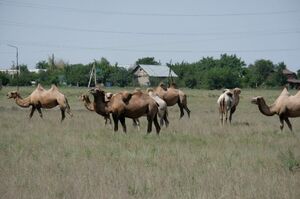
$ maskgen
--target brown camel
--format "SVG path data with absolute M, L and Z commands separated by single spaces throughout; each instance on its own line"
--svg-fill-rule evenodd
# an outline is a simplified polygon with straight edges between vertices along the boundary
M 31 110 L 29 117 L 31 118 L 33 115 L 36 109 L 37 109 L 41 118 L 43 117 L 41 109 L 42 108 L 50 109 L 55 107 L 58 106 L 60 107 L 62 117 L 61 120 L 62 122 L 65 118 L 65 111 L 71 116 L 73 116 L 70 110 L 70 106 L 69 106 L 67 98 L 61 93 L 55 85 L 51 85 L 53 86 L 48 90 L 45 90 L 39 83 L 37 87 L 28 97 L 27 97 L 23 99 L 20 95 L 18 91 L 14 91 L 10 92 L 7 94 L 8 98 L 12 98 L 15 99 L 16 104 L 23 108 L 32 107 Z
M 109 124 L 111 124 L 111 121 L 110 114 L 108 114 L 104 112 L 100 111 L 102 110 L 95 111 L 95 104 L 94 104 L 95 102 L 92 103 L 90 100 L 88 95 L 84 94 L 82 94 L 79 98 L 80 100 L 84 102 L 84 106 L 85 106 L 87 110 L 94 112 L 94 111 L 100 115 L 104 117 L 105 121 L 105 126 L 109 120 Z
M 149 134 L 152 130 L 152 123 L 153 121 L 156 128 L 157 135 L 160 131 L 160 127 L 157 120 L 158 105 L 155 102 L 150 96 L 141 92 L 127 93 L 129 92 L 121 92 L 113 95 L 109 102 L 105 102 L 105 92 L 99 88 L 95 88 L 90 90 L 90 92 L 94 97 L 96 103 L 96 107 L 98 107 L 104 112 L 108 113 L 112 113 L 113 118 L 114 122 L 114 131 L 118 131 L 118 121 L 120 121 L 123 127 L 123 131 L 126 133 L 125 117 L 136 119 L 142 116 L 147 116 L 148 123 L 148 127 L 147 131 Z
M 241 92 L 241 89 L 239 88 L 235 88 L 231 90 L 229 89 L 224 89 L 223 93 L 220 96 L 217 101 L 219 108 L 220 120 L 221 124 L 225 124 L 227 121 L 228 111 L 229 113 L 229 122 L 231 123 L 233 114 L 236 110 L 237 107 L 239 103 L 239 96 Z M 225 118 L 222 117 L 225 115 Z
M 295 96 L 291 95 L 285 87 L 279 96 L 272 105 L 268 106 L 265 101 L 263 97 L 259 96 L 252 98 L 251 102 L 258 105 L 259 111 L 263 114 L 267 116 L 272 116 L 276 114 L 279 116 L 280 122 L 280 128 L 282 132 L 284 125 L 284 121 L 285 121 L 291 131 L 293 132 L 291 122 L 290 124 L 289 117 L 293 118 L 294 117 L 300 117 L 300 92 L 299 90 Z
M 184 115 L 184 109 L 187 113 L 189 118 L 190 116 L 190 111 L 187 106 L 187 97 L 185 93 L 178 89 L 177 89 L 175 84 L 174 83 L 169 86 L 171 87 L 167 88 L 163 83 L 160 83 L 159 85 L 154 91 L 157 95 L 167 103 L 167 106 L 172 106 L 176 104 L 177 103 L 180 109 L 180 117 L 181 119 Z

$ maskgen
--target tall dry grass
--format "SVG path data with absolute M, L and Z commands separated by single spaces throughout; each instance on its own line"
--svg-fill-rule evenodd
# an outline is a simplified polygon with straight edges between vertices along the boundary
M 171 107 L 169 113 L 170 125 L 167 129 L 163 127 L 159 137 L 154 133 L 146 135 L 146 119 L 142 119 L 140 132 L 133 128 L 131 120 L 127 120 L 128 133 L 126 135 L 120 131 L 115 134 L 110 126 L 104 126 L 104 119 L 94 113 L 87 111 L 77 98 L 80 93 L 87 90 L 74 88 L 62 89 L 67 96 L 74 114 L 73 118 L 67 117 L 64 122 L 60 123 L 60 110 L 44 110 L 44 120 L 40 119 L 36 112 L 32 119 L 28 120 L 29 110 L 17 107 L 13 101 L 6 99 L 5 95 L 11 88 L 4 88 L 1 92 L 0 103 L 0 198 L 160 198 L 296 198 L 300 198 L 300 172 L 297 168 L 300 160 L 300 146 L 299 142 L 300 118 L 291 120 L 296 133 L 290 133 L 287 128 L 281 133 L 279 129 L 278 117 L 268 117 L 261 115 L 255 105 L 250 104 L 250 97 L 256 95 L 261 95 L 266 97 L 268 103 L 272 102 L 280 92 L 279 90 L 242 90 L 241 100 L 237 110 L 233 117 L 233 125 L 221 127 L 219 121 L 216 101 L 221 91 L 194 90 L 182 89 L 187 93 L 189 106 L 192 112 L 189 120 L 186 115 L 180 121 L 178 107 Z M 22 94 L 28 95 L 33 88 L 21 88 Z

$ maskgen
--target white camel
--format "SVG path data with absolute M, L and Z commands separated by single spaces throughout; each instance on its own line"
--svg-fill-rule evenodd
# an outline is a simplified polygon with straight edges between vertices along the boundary
M 229 121 L 231 124 L 232 118 L 232 116 L 235 111 L 237 106 L 239 102 L 239 94 L 241 93 L 241 89 L 237 88 L 233 89 L 234 90 L 225 89 L 218 99 L 217 102 L 217 103 L 219 106 L 220 123 L 224 125 L 226 122 L 227 124 L 228 115 L 228 111 L 229 113 Z M 224 117 L 225 114 L 225 119 Z
M 168 115 L 167 103 L 156 94 L 153 91 L 153 89 L 149 88 L 147 90 L 148 95 L 153 99 L 154 99 L 159 106 L 158 109 L 158 115 L 160 119 L 160 125 L 163 126 L 164 122 L 167 128 L 169 124 L 168 117 L 167 119 Z

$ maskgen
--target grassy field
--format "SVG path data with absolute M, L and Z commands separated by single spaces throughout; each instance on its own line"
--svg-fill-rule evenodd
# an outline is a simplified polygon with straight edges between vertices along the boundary
M 80 198 L 183 198 L 296 198 L 300 198 L 300 169 L 296 168 L 300 161 L 300 118 L 291 120 L 296 134 L 291 134 L 286 126 L 282 133 L 279 129 L 279 120 L 277 116 L 269 117 L 263 116 L 258 110 L 257 106 L 250 103 L 251 96 L 263 95 L 269 105 L 279 96 L 280 90 L 242 90 L 240 103 L 236 112 L 233 117 L 233 125 L 220 127 L 216 101 L 221 91 L 195 90 L 183 89 L 188 96 L 188 103 L 192 114 L 189 120 L 186 115 L 179 121 L 179 110 L 177 106 L 169 109 L 170 126 L 166 130 L 164 126 L 159 137 L 153 132 L 146 136 L 146 118 L 141 119 L 141 132 L 132 127 L 131 120 L 127 120 L 128 134 L 123 134 L 120 128 L 115 134 L 110 126 L 104 126 L 104 119 L 95 113 L 87 111 L 77 97 L 81 93 L 88 89 L 68 88 L 62 90 L 68 98 L 74 117 L 67 117 L 64 122 L 60 124 L 60 113 L 59 109 L 43 110 L 44 116 L 43 120 L 35 113 L 32 120 L 28 120 L 29 110 L 17 107 L 13 100 L 6 99 L 6 93 L 14 88 L 3 88 L 0 93 L 0 198 Z M 34 88 L 20 88 L 24 97 L 30 93 Z M 115 92 L 120 89 L 111 89 L 107 91 Z

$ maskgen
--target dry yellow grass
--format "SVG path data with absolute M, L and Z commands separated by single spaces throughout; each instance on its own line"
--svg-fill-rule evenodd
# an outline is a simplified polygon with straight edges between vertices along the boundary
M 4 88 L 1 92 L 0 103 L 0 198 L 145 198 L 288 198 L 300 198 L 300 172 L 297 168 L 300 158 L 300 146 L 299 142 L 300 130 L 300 118 L 291 120 L 295 130 L 294 136 L 287 128 L 281 133 L 279 130 L 278 117 L 267 117 L 260 114 L 256 106 L 249 103 L 251 96 L 258 95 L 265 96 L 269 104 L 281 93 L 277 90 L 242 90 L 241 100 L 237 110 L 233 117 L 233 125 L 221 127 L 219 123 L 216 100 L 221 91 L 193 90 L 184 89 L 188 96 L 189 107 L 192 111 L 190 120 L 185 116 L 180 121 L 178 107 L 171 107 L 169 113 L 170 125 L 167 130 L 164 126 L 159 137 L 154 133 L 146 135 L 146 119 L 142 119 L 140 133 L 133 128 L 131 120 L 127 120 L 128 134 L 126 135 L 120 131 L 115 134 L 110 126 L 104 126 L 104 119 L 94 113 L 87 111 L 77 98 L 80 93 L 88 90 L 72 88 L 62 89 L 68 98 L 74 114 L 73 118 L 67 117 L 64 122 L 60 124 L 60 110 L 44 110 L 44 120 L 40 119 L 36 112 L 31 121 L 28 120 L 29 110 L 17 107 L 13 101 L 6 99 L 5 95 L 10 88 Z M 28 94 L 34 88 L 21 88 L 22 93 Z

